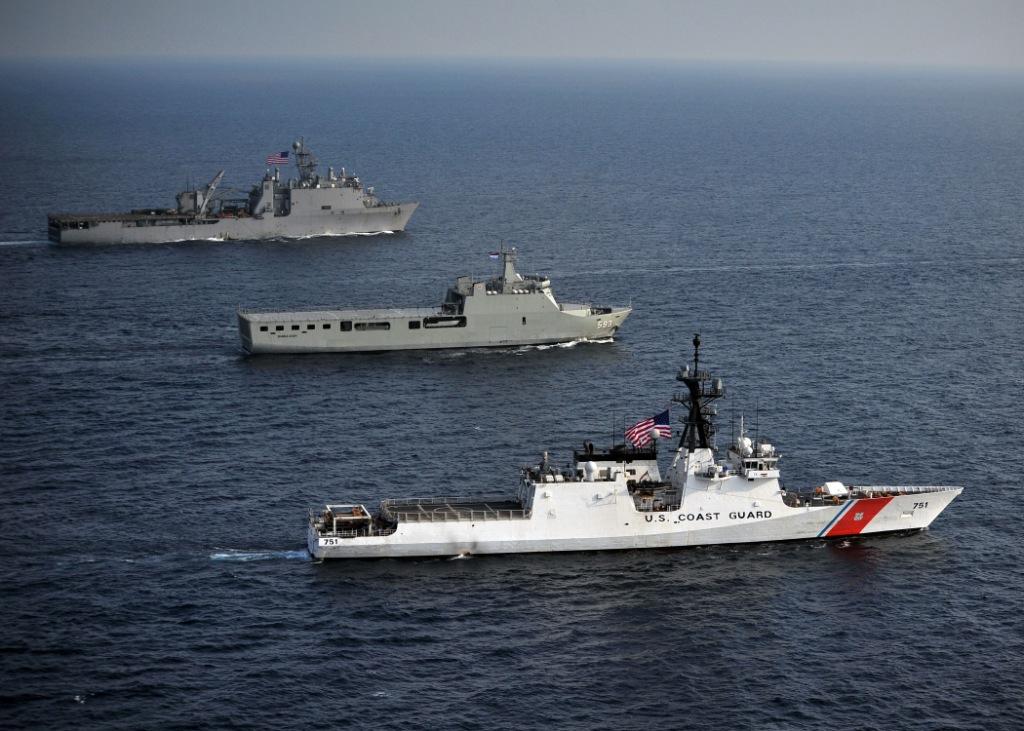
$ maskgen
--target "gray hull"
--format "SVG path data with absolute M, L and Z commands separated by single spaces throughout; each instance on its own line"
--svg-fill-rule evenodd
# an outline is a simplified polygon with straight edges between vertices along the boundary
M 243 197 L 230 197 L 223 193 L 215 194 L 225 174 L 222 169 L 205 187 L 178 192 L 175 208 L 138 209 L 120 213 L 56 213 L 48 215 L 48 234 L 51 241 L 61 244 L 140 244 L 198 240 L 223 241 L 346 235 L 403 231 L 418 206 L 416 202 L 391 202 L 380 199 L 355 176 L 342 169 L 340 176 L 330 167 L 326 176 L 319 174 L 317 161 L 301 139 L 292 144 L 293 158 L 288 150 L 268 157 L 268 166 L 294 159 L 299 175 L 298 179 L 282 180 L 279 168 L 270 171 Z
M 595 312 L 590 307 L 578 311 L 554 309 L 547 312 L 531 312 L 525 319 L 521 312 L 480 314 L 463 318 L 464 325 L 433 327 L 425 327 L 425 322 L 438 316 L 437 310 L 398 310 L 388 315 L 366 313 L 362 318 L 351 311 L 330 311 L 273 315 L 240 312 L 238 316 L 242 347 L 249 354 L 292 353 L 365 352 L 400 350 L 492 347 L 547 344 L 612 338 L 632 310 L 627 307 Z M 375 326 L 380 329 L 357 329 L 360 325 Z M 350 322 L 353 329 L 340 329 Z
M 612 338 L 631 311 L 631 307 L 595 307 L 588 304 L 559 304 L 554 297 L 548 278 L 537 275 L 520 275 L 515 268 L 515 250 L 503 251 L 492 256 L 503 258 L 503 273 L 491 280 L 473 282 L 470 277 L 460 277 L 448 291 L 441 306 L 434 308 L 384 309 L 369 310 L 238 311 L 238 324 L 243 349 L 250 354 L 273 353 L 362 352 L 377 351 L 533 345 Z
M 354 212 L 340 211 L 325 214 L 303 215 L 296 211 L 285 217 L 196 219 L 182 224 L 177 221 L 156 224 L 151 220 L 114 220 L 90 222 L 89 228 L 60 230 L 59 236 L 50 237 L 60 244 L 137 244 L 200 240 L 226 241 L 283 238 L 297 238 L 365 233 L 400 232 L 404 230 L 419 203 L 403 203 Z

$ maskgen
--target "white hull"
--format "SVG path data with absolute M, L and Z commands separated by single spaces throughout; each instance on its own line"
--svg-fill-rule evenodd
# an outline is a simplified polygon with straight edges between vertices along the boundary
M 634 446 L 617 445 L 599 452 L 589 442 L 566 469 L 554 469 L 546 452 L 537 467 L 524 467 L 517 495 L 511 499 L 404 498 L 384 501 L 375 515 L 361 505 L 335 504 L 310 517 L 306 545 L 316 558 L 369 558 L 661 548 L 836 538 L 894 532 L 909 532 L 926 528 L 964 489 L 958 486 L 848 486 L 834 480 L 804 491 L 787 490 L 780 481 L 779 454 L 770 442 L 747 438 L 742 417 L 738 436 L 720 461 L 713 446 L 713 402 L 724 395 L 724 383 L 699 366 L 700 335 L 694 337 L 694 363 L 681 369 L 676 379 L 686 385 L 688 393 L 672 397 L 689 411 L 667 478 L 662 480 L 656 450 L 643 448 L 655 435 L 668 436 L 668 413 L 640 421 L 624 433 Z
M 915 491 L 888 497 L 850 499 L 840 505 L 789 507 L 780 500 L 752 500 L 746 497 L 709 493 L 688 495 L 679 510 L 668 512 L 645 512 L 637 510 L 623 482 L 611 490 L 608 483 L 556 483 L 550 491 L 541 484 L 533 509 L 527 518 L 400 523 L 391 535 L 350 537 L 324 536 L 311 524 L 307 538 L 309 552 L 316 558 L 382 558 L 549 552 L 664 548 L 841 537 L 925 529 L 961 491 L 961 487 L 907 488 Z M 585 520 L 581 520 L 580 505 L 585 505 Z

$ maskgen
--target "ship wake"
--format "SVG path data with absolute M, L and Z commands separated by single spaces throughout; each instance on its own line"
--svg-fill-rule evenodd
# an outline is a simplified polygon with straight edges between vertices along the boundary
M 0 240 L 0 246 L 32 246 L 45 245 L 49 243 L 47 240 L 35 239 L 25 239 L 21 240 L 17 239 L 12 239 L 10 240 Z
M 378 236 L 381 235 L 391 235 L 396 232 L 389 230 L 381 230 L 383 231 L 362 232 L 326 233 L 309 234 L 304 236 L 286 237 L 278 237 L 274 239 L 287 241 L 304 240 L 318 238 L 353 237 Z
M 305 549 L 299 550 L 235 550 L 234 549 L 210 554 L 209 559 L 215 561 L 229 561 L 242 562 L 276 560 L 292 560 L 311 561 L 310 554 Z
M 606 344 L 614 342 L 614 338 L 608 337 L 609 338 L 593 339 L 583 338 L 566 342 L 523 346 L 516 349 L 516 353 L 520 353 L 535 350 L 542 351 L 555 348 L 572 348 L 582 344 Z

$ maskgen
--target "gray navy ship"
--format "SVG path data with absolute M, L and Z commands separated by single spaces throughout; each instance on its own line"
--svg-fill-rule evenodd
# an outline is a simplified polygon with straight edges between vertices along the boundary
M 372 187 L 365 188 L 359 178 L 343 170 L 337 175 L 331 167 L 326 177 L 319 175 L 317 161 L 301 139 L 291 145 L 299 178 L 282 181 L 279 167 L 267 172 L 245 197 L 235 199 L 214 195 L 224 175 L 223 169 L 207 185 L 195 190 L 187 190 L 177 194 L 177 207 L 170 209 L 144 209 L 121 213 L 50 214 L 47 219 L 50 241 L 63 244 L 106 243 L 164 243 L 188 240 L 244 240 L 393 232 L 403 231 L 419 203 L 413 202 L 387 202 L 377 198 Z M 286 151 L 267 159 L 280 163 L 286 162 L 289 155 Z
M 612 338 L 631 311 L 631 307 L 599 307 L 588 304 L 561 304 L 556 301 L 548 278 L 540 275 L 522 275 L 515 270 L 516 250 L 503 248 L 497 255 L 502 260 L 502 274 L 485 281 L 474 281 L 470 276 L 462 276 L 449 288 L 441 305 L 434 308 L 354 310 L 267 311 L 238 310 L 238 325 L 243 349 L 249 354 L 346 352 L 535 345 Z

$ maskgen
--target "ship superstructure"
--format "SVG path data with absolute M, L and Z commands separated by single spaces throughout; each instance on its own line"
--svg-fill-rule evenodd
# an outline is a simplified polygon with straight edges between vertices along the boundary
M 280 168 L 268 169 L 261 181 L 244 196 L 234 198 L 215 194 L 224 176 L 223 169 L 206 186 L 181 192 L 176 197 L 176 207 L 169 209 L 139 209 L 124 213 L 49 214 L 48 220 L 49 240 L 64 244 L 99 243 L 163 243 L 186 240 L 245 240 L 275 238 L 297 238 L 364 233 L 398 232 L 403 230 L 419 204 L 415 202 L 394 203 L 378 199 L 372 187 L 366 188 L 357 176 L 347 173 L 343 167 L 339 175 L 330 167 L 326 176 L 319 175 L 317 160 L 301 138 L 291 146 L 299 177 L 282 181 Z
M 487 280 L 475 281 L 469 276 L 461 276 L 447 291 L 441 305 L 433 308 L 379 309 L 342 309 L 295 311 L 266 311 L 240 310 L 237 315 L 243 350 L 251 354 L 271 353 L 347 352 L 533 345 L 586 340 L 603 340 L 613 337 L 631 311 L 631 307 L 614 307 L 561 303 L 555 299 L 549 278 L 541 275 L 522 275 L 516 269 L 516 249 L 503 247 L 498 254 L 502 267 L 500 275 Z
M 655 450 L 620 446 L 598 451 L 589 444 L 563 469 L 552 465 L 546 454 L 539 464 L 523 468 L 518 489 L 512 497 L 385 499 L 375 512 L 360 504 L 331 504 L 309 516 L 307 542 L 310 553 L 317 558 L 359 558 L 653 548 L 808 539 L 829 539 L 871 534 L 911 532 L 926 528 L 964 489 L 958 486 L 855 486 L 832 480 L 804 490 L 787 490 L 780 481 L 780 455 L 768 441 L 748 437 L 743 428 L 720 458 L 714 445 L 714 401 L 725 394 L 724 384 L 700 366 L 700 338 L 694 337 L 694 359 L 676 377 L 687 389 L 674 399 L 686 409 L 680 441 L 666 475 L 661 475 Z

